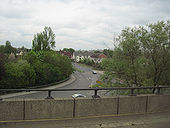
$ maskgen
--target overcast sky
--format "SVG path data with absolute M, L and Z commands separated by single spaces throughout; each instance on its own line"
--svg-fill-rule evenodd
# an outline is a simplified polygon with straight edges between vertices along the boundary
M 78 49 L 76 50 L 83 49 L 89 50 L 92 49 L 96 49 L 113 48 L 113 36 L 120 33 L 123 28 L 127 26 L 143 25 L 156 22 L 159 20 L 166 20 L 170 19 L 170 0 L 0 0 L 0 45 L 5 44 L 5 40 L 9 40 L 14 47 L 23 47 L 32 48 L 32 40 L 35 34 L 43 31 L 44 27 L 47 26 L 51 27 L 56 36 L 56 49 L 71 48 Z

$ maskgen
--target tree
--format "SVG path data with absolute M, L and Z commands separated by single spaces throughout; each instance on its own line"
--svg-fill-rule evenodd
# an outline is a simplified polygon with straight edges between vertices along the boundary
M 75 52 L 76 51 L 72 48 L 63 48 L 63 51 L 70 52 L 72 55 L 74 51 Z
M 99 50 L 95 50 L 94 53 L 98 53 L 99 54 L 103 52 Z
M 29 64 L 30 62 L 31 66 L 37 59 L 37 55 L 35 51 L 31 51 L 29 52 L 23 56 L 23 59 L 27 60 Z
M 16 50 L 17 52 L 16 48 L 12 47 L 10 42 L 8 41 L 6 41 L 5 52 L 5 53 L 9 54 L 12 53 L 16 54 Z
M 55 51 L 40 51 L 34 52 L 36 51 L 30 51 L 24 56 L 24 60 L 25 59 L 28 61 L 35 71 L 36 75 L 36 84 L 39 85 L 55 82 L 62 80 L 66 78 L 71 74 L 73 70 L 71 62 L 67 57 L 58 54 L 57 55 Z
M 170 78 L 166 78 L 169 77 L 164 75 L 166 74 L 167 76 L 167 71 L 169 70 L 170 58 L 170 41 L 169 43 L 170 38 L 169 34 L 170 26 L 170 21 L 165 22 L 161 21 L 160 22 L 153 24 L 148 25 L 148 29 L 146 30 L 143 29 L 142 33 L 145 38 L 141 38 L 141 40 L 143 47 L 143 53 L 146 59 L 147 59 L 149 70 L 148 74 L 152 79 L 154 87 L 160 84 L 164 84 L 168 82 L 165 82 L 170 80 Z M 166 79 L 166 81 L 163 81 L 163 79 Z M 165 77 L 162 77 L 163 76 Z
M 146 26 L 142 26 L 131 28 L 125 28 L 122 32 L 117 39 L 119 43 L 119 45 L 115 48 L 113 52 L 113 56 L 110 61 L 105 61 L 104 65 L 105 65 L 106 69 L 105 76 L 106 76 L 113 79 L 113 78 L 117 78 L 122 80 L 126 86 L 154 86 L 161 85 L 170 84 L 170 79 L 169 75 L 170 69 L 170 42 L 169 31 L 170 21 L 164 22 L 165 21 L 161 21 L 154 24 L 151 24 Z
M 45 50 L 45 51 L 50 50 L 55 47 L 55 35 L 50 27 L 45 27 L 43 32 L 39 33 L 38 32 L 35 36 L 34 34 L 34 38 L 32 42 L 32 48 L 34 51 L 38 51 Z
M 17 50 L 16 48 L 12 47 L 10 41 L 6 41 L 6 45 L 5 46 L 3 45 L 0 46 L 0 53 L 4 53 L 9 54 L 13 53 L 16 54 Z
M 80 63 L 83 63 L 87 65 L 94 66 L 95 64 L 96 63 L 92 60 L 88 58 L 84 58 L 80 60 Z
M 0 45 L 0 53 L 5 53 L 5 46 L 4 45 Z
M 5 78 L 6 84 L 6 88 L 16 88 L 27 87 L 31 86 L 35 84 L 35 72 L 34 70 L 26 60 L 17 60 L 19 61 L 15 62 L 6 63 L 5 66 L 6 76 L 5 74 L 6 80 Z
M 0 80 L 2 80 L 2 79 L 5 75 L 5 71 L 4 66 L 7 60 L 7 56 L 5 56 L 5 54 L 0 53 Z
M 112 58 L 113 54 L 113 50 L 108 49 L 104 49 L 103 51 L 103 55 L 104 53 L 108 58 Z

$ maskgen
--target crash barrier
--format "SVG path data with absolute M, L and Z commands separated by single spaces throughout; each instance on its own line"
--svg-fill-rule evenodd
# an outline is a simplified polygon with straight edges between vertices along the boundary
M 114 115 L 135 114 L 153 113 L 160 112 L 170 112 L 170 95 L 157 95 L 153 94 L 151 95 L 145 95 L 133 96 L 135 95 L 127 96 L 103 97 L 93 98 L 95 97 L 89 98 L 65 98 L 51 99 L 53 98 L 47 99 L 41 99 L 20 100 L 10 101 L 1 100 L 0 103 L 0 121 L 11 120 L 27 120 L 40 119 L 73 118 L 85 117 L 94 116 L 105 116 Z

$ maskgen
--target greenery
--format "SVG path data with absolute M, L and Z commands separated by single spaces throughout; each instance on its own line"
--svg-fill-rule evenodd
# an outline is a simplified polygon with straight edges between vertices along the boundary
M 45 27 L 43 32 L 39 33 L 38 32 L 35 36 L 34 34 L 34 38 L 32 42 L 32 49 L 35 51 L 39 51 L 43 50 L 45 51 L 50 50 L 55 47 L 55 35 L 50 27 Z
M 35 72 L 28 62 L 25 60 L 19 60 L 16 62 L 12 62 L 5 64 L 5 72 L 6 72 L 4 85 L 5 85 L 7 86 L 3 88 L 9 87 L 7 88 L 20 88 L 24 86 L 26 87 L 30 85 L 34 85 L 35 83 L 35 76 L 36 76 Z
M 104 49 L 103 51 L 103 55 L 104 53 L 108 58 L 112 58 L 113 56 L 113 50 L 108 49 Z
M 75 51 L 73 48 L 63 48 L 63 51 L 69 52 L 69 53 L 73 54 Z
M 118 83 L 121 86 L 127 86 L 129 87 L 138 86 L 136 87 L 145 86 L 170 85 L 170 76 L 170 40 L 169 31 L 170 21 L 161 21 L 156 23 L 147 25 L 148 26 L 142 26 L 130 28 L 129 27 L 124 29 L 118 37 L 117 40 L 119 43 L 115 49 L 114 49 L 112 58 L 106 59 L 101 63 L 101 64 L 103 68 L 106 72 L 105 73 L 102 77 L 103 81 L 106 82 L 112 86 L 117 86 Z M 155 92 L 155 90 L 152 91 Z
M 1 81 L 5 73 L 5 67 L 4 66 L 7 60 L 7 56 L 5 54 L 1 53 L 0 54 L 0 79 Z
M 33 42 L 33 50 L 30 51 L 26 53 L 20 57 L 11 59 L 9 54 L 14 52 L 12 50 L 13 48 L 8 41 L 7 43 L 6 41 L 6 46 L 1 46 L 0 57 L 0 88 L 28 88 L 34 86 L 38 86 L 40 87 L 42 85 L 61 81 L 69 77 L 72 72 L 73 72 L 73 68 L 71 62 L 71 61 L 68 57 L 58 54 L 54 51 L 50 50 L 55 46 L 54 35 L 50 27 L 45 27 L 44 31 L 41 33 L 39 33 L 34 37 Z M 20 50 L 26 50 L 23 46 Z
M 73 72 L 73 68 L 70 59 L 68 59 L 68 57 L 57 54 L 53 51 L 41 51 L 37 52 L 33 51 L 30 51 L 21 58 L 16 60 L 13 62 L 7 62 L 2 66 L 4 66 L 3 75 L 4 77 L 1 79 L 0 84 L 0 88 L 22 88 L 40 85 L 47 84 L 54 82 L 57 82 L 65 79 L 69 77 L 69 75 Z
M 81 63 L 83 63 L 87 65 L 93 66 L 95 64 L 94 61 L 88 58 L 83 58 L 85 59 L 81 59 L 80 62 Z
M 6 41 L 5 45 L 0 45 L 0 53 L 8 54 L 12 53 L 16 54 L 17 50 L 16 48 L 12 47 L 10 42 L 8 41 Z

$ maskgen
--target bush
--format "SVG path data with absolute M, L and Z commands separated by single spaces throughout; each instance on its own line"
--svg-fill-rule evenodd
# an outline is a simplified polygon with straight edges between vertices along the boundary
M 0 79 L 1 81 L 4 75 L 5 75 L 5 71 L 4 64 L 5 64 L 7 60 L 7 56 L 4 54 L 0 53 Z
M 53 51 L 42 51 L 36 52 L 32 51 L 23 57 L 30 63 L 34 69 L 36 74 L 36 84 L 40 85 L 45 84 L 51 83 L 53 82 L 57 82 L 66 78 L 73 72 L 73 68 L 71 62 L 71 61 L 68 57 L 57 54 Z
M 20 59 L 15 61 L 16 62 L 9 62 L 4 65 L 4 74 L 6 74 L 0 82 L 0 88 L 23 88 L 33 86 L 48 84 L 53 82 L 57 82 L 61 80 L 63 80 L 69 77 L 69 75 L 73 72 L 73 68 L 71 62 L 71 61 L 68 57 L 57 54 L 53 51 L 40 51 L 38 52 L 30 51 Z
M 31 86 L 35 84 L 35 72 L 34 70 L 26 60 L 18 60 L 16 63 L 14 62 L 9 63 L 5 64 L 5 70 L 6 74 L 4 82 L 7 86 L 6 88 L 18 88 Z

